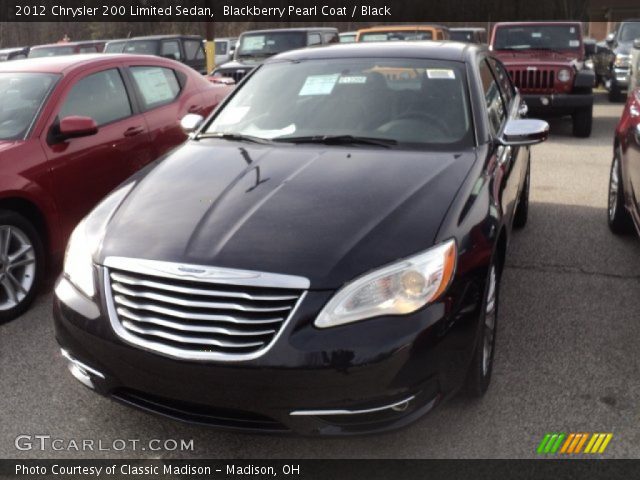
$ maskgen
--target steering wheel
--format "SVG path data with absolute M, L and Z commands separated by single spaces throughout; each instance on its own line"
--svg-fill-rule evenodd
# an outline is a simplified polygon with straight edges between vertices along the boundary
M 439 131 L 447 136 L 451 134 L 449 127 L 445 120 L 433 114 L 427 112 L 417 111 L 409 111 L 395 118 L 395 120 L 403 120 L 412 119 L 425 120 L 427 123 L 435 125 Z

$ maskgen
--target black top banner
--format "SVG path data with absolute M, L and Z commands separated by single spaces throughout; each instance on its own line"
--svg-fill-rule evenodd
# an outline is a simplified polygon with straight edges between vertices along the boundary
M 133 0 L 0 0 L 0 21 L 9 22 L 198 22 L 378 22 L 450 22 L 520 20 L 588 20 L 590 12 L 605 7 L 603 0 L 468 0 Z

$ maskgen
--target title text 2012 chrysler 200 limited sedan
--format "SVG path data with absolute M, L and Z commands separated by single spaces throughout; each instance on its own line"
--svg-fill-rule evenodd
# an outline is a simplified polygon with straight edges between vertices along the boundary
M 487 390 L 492 370 L 500 279 L 512 226 L 524 226 L 528 208 L 530 146 L 549 135 L 546 122 L 519 118 L 525 109 L 504 68 L 483 47 L 454 43 L 350 44 L 291 52 L 270 59 L 254 71 L 211 118 L 193 132 L 191 140 L 153 167 L 136 174 L 88 215 L 73 233 L 54 303 L 56 334 L 74 377 L 96 391 L 136 407 L 183 420 L 231 428 L 322 434 L 374 432 L 402 426 L 417 418 L 465 384 L 469 392 L 480 396 Z M 197 123 L 191 116 L 182 124 Z

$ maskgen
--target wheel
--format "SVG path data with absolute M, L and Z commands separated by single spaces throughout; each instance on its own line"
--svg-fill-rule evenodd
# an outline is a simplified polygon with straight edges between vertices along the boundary
M 486 392 L 490 383 L 495 349 L 500 279 L 500 270 L 494 259 L 490 267 L 482 309 L 482 319 L 481 332 L 467 376 L 466 380 L 465 389 L 468 396 L 479 398 L 483 396 Z
M 623 97 L 622 92 L 620 88 L 615 82 L 611 81 L 609 90 L 608 94 L 608 98 L 610 102 L 619 102 L 623 100 Z
M 632 231 L 632 220 L 629 213 L 625 207 L 625 202 L 621 170 L 620 157 L 620 151 L 618 146 L 615 150 L 610 173 L 610 177 L 608 197 L 608 224 L 611 231 L 616 234 L 624 234 Z
M 530 163 L 529 163 L 523 187 L 514 216 L 513 227 L 519 229 L 523 228 L 526 224 L 528 219 L 529 202 L 530 188 Z
M 27 310 L 35 298 L 44 268 L 44 258 L 42 242 L 37 231 L 31 223 L 23 216 L 10 211 L 0 210 L 0 325 L 17 317 Z
M 590 107 L 583 107 L 576 109 L 572 116 L 573 124 L 573 135 L 577 137 L 590 137 L 592 129 L 593 107 L 589 106 Z

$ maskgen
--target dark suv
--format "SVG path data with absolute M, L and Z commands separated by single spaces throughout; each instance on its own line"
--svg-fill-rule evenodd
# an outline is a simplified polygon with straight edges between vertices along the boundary
M 204 75 L 206 72 L 206 59 L 204 50 L 202 37 L 195 35 L 160 35 L 158 36 L 135 37 L 130 39 L 121 39 L 108 42 L 105 48 L 105 53 L 123 53 L 155 55 L 179 61 L 198 71 Z
M 339 42 L 338 30 L 334 28 L 307 27 L 301 28 L 262 30 L 244 32 L 239 38 L 233 60 L 214 70 L 211 75 L 216 76 L 231 77 L 238 83 L 247 73 L 273 55 L 287 51 L 310 46 L 322 45 Z
M 595 72 L 585 65 L 586 55 L 593 53 L 594 45 L 584 43 L 580 22 L 510 22 L 496 24 L 492 33 L 490 47 L 505 65 L 513 81 L 520 91 L 530 111 L 540 116 L 554 116 L 571 115 L 573 122 L 573 135 L 579 137 L 590 137 L 592 126 L 593 95 L 592 90 L 595 85 Z
M 607 58 L 607 68 L 605 74 L 605 85 L 609 91 L 609 101 L 620 101 L 624 98 L 623 93 L 628 89 L 629 83 L 631 61 L 633 42 L 635 39 L 640 37 L 640 20 L 628 20 L 620 23 L 617 29 L 607 36 L 606 43 L 610 50 L 604 54 Z

